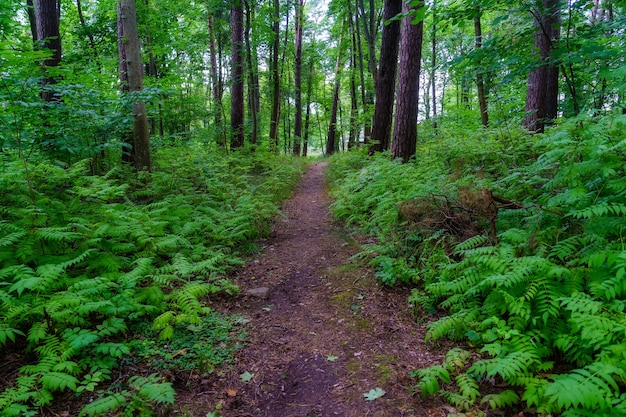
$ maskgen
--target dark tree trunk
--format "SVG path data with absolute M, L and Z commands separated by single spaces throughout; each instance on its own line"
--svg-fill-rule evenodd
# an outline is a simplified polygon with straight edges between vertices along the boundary
M 304 10 L 304 0 L 297 0 L 295 8 L 295 12 L 296 16 L 295 21 L 295 60 L 294 73 L 295 95 L 295 108 L 294 133 L 293 154 L 300 157 L 301 151 L 302 129 L 302 34 L 304 18 L 303 16 Z
M 535 35 L 534 49 L 539 61 L 536 68 L 529 73 L 528 80 L 526 102 L 526 117 L 523 125 L 529 130 L 535 132 L 543 132 L 548 113 L 549 101 L 552 113 L 556 110 L 555 101 L 558 97 L 558 74 L 551 73 L 549 61 L 553 43 L 554 29 L 556 21 L 555 14 L 558 14 L 558 0 L 543 0 L 538 2 L 537 10 L 534 15 Z M 550 84 L 550 96 L 548 96 L 548 84 Z
M 357 43 L 356 32 L 353 28 L 358 25 L 358 21 L 354 24 L 354 17 L 350 11 L 349 16 L 349 29 L 351 33 L 350 72 L 350 103 L 351 107 L 350 112 L 350 124 L 348 140 L 348 150 L 356 146 L 360 130 L 359 128 L 358 119 L 357 84 L 356 80 L 357 72 Z
M 35 43 L 36 43 L 38 38 L 37 31 L 36 17 L 35 8 L 33 1 L 34 0 L 27 0 L 27 9 L 26 7 L 28 17 L 31 34 L 32 39 L 34 44 Z
M 421 60 L 423 25 L 423 21 L 419 21 L 416 25 L 411 23 L 413 17 L 410 15 L 402 20 L 402 28 L 397 100 L 396 105 L 396 113 L 394 127 L 394 137 L 392 145 L 392 159 L 401 158 L 406 163 L 416 152 L 418 104 L 419 94 L 419 83 L 421 68 Z M 422 1 L 411 9 L 418 10 L 424 5 Z M 404 11 L 409 12 L 408 6 L 404 5 Z
M 280 98 L 281 94 L 279 68 L 279 57 L 280 41 L 279 37 L 280 23 L 280 13 L 279 0 L 273 0 L 273 4 L 274 12 L 273 16 L 274 22 L 272 30 L 273 32 L 272 57 L 270 65 L 270 70 L 272 82 L 272 111 L 270 121 L 270 130 L 269 134 L 272 146 L 277 153 L 279 149 L 278 144 L 278 126 L 280 115 Z
M 306 158 L 308 151 L 309 133 L 310 125 L 311 103 L 312 90 L 314 70 L 314 61 L 311 57 L 309 64 L 309 68 L 307 80 L 306 107 L 306 112 L 304 124 L 304 136 L 302 154 Z
M 363 0 L 357 0 L 357 12 L 361 17 L 363 23 L 363 27 L 368 49 L 368 66 L 375 86 L 376 86 L 378 77 L 376 62 L 376 42 L 375 9 L 373 0 L 369 0 L 369 10 L 366 14 Z
M 477 63 L 477 73 L 476 78 L 478 99 L 482 125 L 486 128 L 489 124 L 488 116 L 487 99 L 484 83 L 483 71 L 480 59 Z M 482 39 L 481 16 L 481 11 L 478 9 L 474 18 L 475 40 L 475 46 L 477 53 L 482 47 Z
M 253 5 L 251 5 L 251 0 L 245 1 L 246 11 L 245 42 L 246 48 L 248 80 L 248 96 L 249 110 L 252 127 L 252 131 L 250 137 L 250 144 L 257 144 L 258 132 L 258 125 L 260 101 L 259 96 L 259 84 L 257 70 L 258 72 L 256 54 L 256 50 L 252 48 L 250 37 L 251 23 L 254 11 Z
M 372 91 L 372 84 L 366 83 L 364 64 L 364 59 L 362 51 L 362 40 L 359 22 L 358 21 L 358 0 L 356 0 L 357 5 L 356 10 L 355 34 L 357 39 L 356 46 L 358 57 L 358 62 L 359 74 L 361 89 L 361 100 L 363 112 L 366 117 L 364 117 L 363 132 L 365 143 L 370 143 L 371 139 L 371 130 L 372 128 L 370 124 L 369 114 L 368 114 L 374 103 L 374 95 Z
M 394 20 L 385 25 L 383 29 L 379 66 L 378 79 L 376 86 L 376 97 L 372 128 L 371 138 L 374 143 L 369 148 L 370 153 L 378 152 L 389 149 L 393 116 L 394 100 L 398 59 L 398 47 L 400 39 L 401 21 Z M 402 0 L 385 0 L 385 22 L 402 12 Z
M 222 86 L 217 57 L 218 53 L 216 45 L 215 29 L 214 16 L 211 14 L 208 19 L 209 44 L 210 54 L 210 68 L 212 88 L 212 97 L 214 104 L 214 123 L 219 129 L 217 144 L 221 147 L 226 147 L 227 141 L 222 114 L 223 110 L 222 101 Z
M 234 0 L 231 10 L 232 48 L 231 75 L 232 79 L 231 90 L 231 149 L 243 147 L 245 134 L 244 127 L 245 112 L 244 105 L 244 76 L 243 57 L 244 53 L 243 34 L 244 30 L 243 19 L 243 11 L 242 0 Z
M 337 116 L 339 105 L 339 94 L 342 64 L 341 54 L 344 35 L 342 34 L 339 43 L 340 46 L 338 50 L 335 68 L 335 77 L 330 118 L 326 146 L 326 155 L 328 156 L 334 154 L 337 149 L 338 143 L 336 138 L 337 128 Z
M 134 0 L 123 0 L 118 3 L 118 44 L 120 48 L 120 78 L 123 90 L 127 89 L 131 93 L 141 91 L 143 87 L 143 77 L 142 64 L 135 4 Z M 132 112 L 134 120 L 132 140 L 130 144 L 131 148 L 129 154 L 130 158 L 122 159 L 131 162 L 137 171 L 143 170 L 152 171 L 151 162 L 147 115 L 145 102 L 137 100 L 133 103 Z M 127 87 L 123 87 L 126 82 Z
M 432 65 L 431 72 L 432 70 L 431 81 L 431 93 L 433 121 L 433 128 L 436 135 L 437 133 L 438 124 L 437 119 L 437 111 L 436 88 L 436 61 L 437 63 L 436 54 L 436 35 L 437 23 L 435 14 L 436 6 L 436 2 L 437 1 L 433 0 L 433 19 L 431 35 L 431 55 Z
M 43 64 L 45 72 L 42 82 L 43 86 L 41 97 L 47 102 L 55 102 L 61 100 L 53 92 L 45 87 L 57 83 L 57 81 L 54 76 L 49 74 L 48 68 L 58 67 L 60 63 L 62 55 L 60 34 L 59 29 L 59 9 L 60 5 L 57 0 L 35 0 L 35 15 L 38 46 L 43 49 L 49 49 L 52 54 L 48 59 L 44 60 Z

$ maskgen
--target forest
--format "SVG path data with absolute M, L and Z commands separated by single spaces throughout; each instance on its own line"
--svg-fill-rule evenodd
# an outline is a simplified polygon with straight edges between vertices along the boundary
M 208 300 L 229 300 L 241 291 L 231 280 L 233 272 L 260 253 L 260 241 L 271 236 L 273 222 L 311 161 L 328 160 L 327 179 L 333 217 L 351 233 L 372 237 L 355 258 L 373 271 L 385 291 L 411 291 L 406 303 L 417 321 L 427 323 L 426 342 L 446 349 L 442 363 L 412 369 L 406 387 L 418 401 L 438 397 L 459 411 L 454 416 L 626 416 L 626 2 L 618 0 L 409 0 L 192 0 L 0 0 L 0 376 L 0 417 L 48 415 L 60 401 L 81 404 L 75 415 L 168 415 L 177 402 L 176 388 L 166 376 L 173 368 L 204 376 L 228 365 L 247 338 L 242 317 L 225 314 L 209 306 Z

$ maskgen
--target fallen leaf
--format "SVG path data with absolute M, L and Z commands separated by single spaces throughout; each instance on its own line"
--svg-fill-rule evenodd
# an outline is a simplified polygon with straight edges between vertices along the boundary
M 228 397 L 235 397 L 237 395 L 237 391 L 233 389 L 226 389 L 226 393 Z
M 363 395 L 367 401 L 372 401 L 377 399 L 385 395 L 386 393 L 382 388 L 378 387 L 374 389 L 371 389 L 368 393 L 364 393 Z

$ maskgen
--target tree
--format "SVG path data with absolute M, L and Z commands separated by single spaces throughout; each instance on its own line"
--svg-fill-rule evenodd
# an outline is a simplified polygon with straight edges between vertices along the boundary
M 59 0 L 35 0 L 35 27 L 37 35 L 38 47 L 50 50 L 51 54 L 43 63 L 45 71 L 44 76 L 42 80 L 43 88 L 41 96 L 46 102 L 58 101 L 59 97 L 45 87 L 57 83 L 56 77 L 52 74 L 50 70 L 59 66 L 62 57 L 61 40 L 59 29 L 60 11 L 60 4 Z
M 244 107 L 244 79 L 243 56 L 244 52 L 243 37 L 243 11 L 242 0 L 234 0 L 232 5 L 231 12 L 232 42 L 231 83 L 231 148 L 239 148 L 244 146 L 244 120 L 245 116 Z
M 215 18 L 212 10 L 209 15 L 208 22 L 209 43 L 210 61 L 211 85 L 212 97 L 214 108 L 214 115 L 213 119 L 215 124 L 218 128 L 218 136 L 216 141 L 219 146 L 226 147 L 227 140 L 222 113 L 223 111 L 222 104 L 223 84 L 220 71 L 218 64 L 218 52 L 216 44 L 215 25 Z
M 553 49 L 553 43 L 557 33 L 556 26 L 558 20 L 557 16 L 559 12 L 558 0 L 538 0 L 536 6 L 532 11 L 534 18 L 535 32 L 534 53 L 538 59 L 536 67 L 529 72 L 526 99 L 526 117 L 523 124 L 528 130 L 536 132 L 543 132 L 546 119 L 555 116 L 556 107 L 555 102 L 558 97 L 558 74 L 550 70 L 550 56 Z M 548 106 L 552 114 L 548 115 Z
M 143 89 L 143 80 L 142 63 L 135 4 L 134 0 L 120 0 L 118 4 L 118 42 L 120 62 L 120 80 L 123 90 L 131 93 L 132 107 L 132 113 L 134 121 L 133 128 L 133 134 L 127 144 L 128 149 L 124 149 L 126 156 L 122 159 L 130 163 L 138 170 L 152 171 L 147 113 L 144 101 L 132 98 L 132 94 L 139 92 Z
M 489 123 L 488 119 L 487 98 L 484 83 L 484 79 L 481 66 L 480 58 L 477 63 L 477 72 L 476 76 L 477 90 L 481 120 L 483 127 L 488 127 Z M 476 52 L 479 52 L 482 47 L 481 11 L 479 6 L 474 17 L 475 45 Z
M 338 143 L 336 139 L 337 127 L 337 115 L 339 107 L 339 95 L 341 76 L 343 66 L 342 59 L 342 49 L 344 38 L 344 33 L 343 30 L 340 38 L 335 67 L 335 76 L 329 125 L 326 146 L 326 155 L 333 155 L 338 148 Z
M 391 132 L 393 117 L 393 110 L 397 70 L 398 48 L 401 26 L 401 20 L 390 20 L 402 12 L 402 0 L 386 0 L 384 8 L 385 18 L 385 24 L 382 34 L 381 48 L 378 72 L 378 80 L 376 84 L 376 96 L 371 137 L 374 142 L 369 149 L 370 153 L 389 149 Z
M 294 73 L 295 95 L 295 110 L 294 131 L 293 154 L 299 157 L 301 152 L 302 130 L 302 81 L 302 35 L 304 19 L 304 10 L 305 0 L 297 0 L 295 8 L 295 58 Z
M 280 5 L 279 0 L 273 0 L 273 19 L 272 32 L 273 38 L 271 51 L 270 72 L 272 88 L 272 109 L 270 121 L 270 131 L 269 133 L 271 144 L 275 151 L 278 151 L 278 124 L 280 117 L 280 97 L 281 95 L 279 66 L 279 57 L 280 41 L 279 37 L 280 25 Z
M 400 57 L 397 94 L 396 101 L 396 111 L 394 127 L 394 137 L 392 145 L 392 159 L 401 158 L 405 163 L 416 153 L 418 104 L 419 94 L 419 83 L 421 68 L 421 61 L 423 26 L 423 19 L 425 12 L 424 4 L 420 1 L 417 5 L 413 6 L 404 5 L 403 11 L 409 15 L 403 19 L 400 49 Z

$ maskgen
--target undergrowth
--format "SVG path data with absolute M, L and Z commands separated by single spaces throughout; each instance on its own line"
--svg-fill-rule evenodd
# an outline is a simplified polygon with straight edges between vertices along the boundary
M 212 297 L 234 295 L 238 290 L 226 274 L 254 250 L 254 240 L 270 233 L 270 221 L 278 212 L 276 203 L 285 198 L 299 176 L 301 165 L 261 152 L 223 156 L 189 144 L 184 148 L 164 148 L 155 156 L 158 166 L 153 174 L 136 174 L 119 166 L 100 176 L 90 175 L 90 160 L 84 160 L 68 166 L 32 155 L 28 162 L 17 153 L 0 152 L 0 334 L 0 343 L 6 360 L 17 357 L 22 366 L 6 373 L 13 376 L 0 385 L 0 416 L 35 415 L 68 391 L 87 396 L 81 415 L 100 415 L 122 408 L 125 415 L 151 415 L 155 404 L 173 404 L 173 386 L 155 371 L 166 368 L 184 369 L 191 364 L 202 374 L 227 361 L 243 336 L 236 334 L 237 321 L 217 315 L 206 303 Z M 142 360 L 155 370 L 153 375 L 137 374 L 121 382 L 113 376 L 115 368 L 129 363 L 130 358 Z M 176 352 L 164 352 L 160 347 L 175 337 L 171 347 L 181 346 Z M 141 323 L 148 323 L 150 331 L 141 331 Z
M 626 193 L 626 115 L 613 115 L 601 117 L 579 117 L 536 137 L 521 136 L 506 143 L 517 143 L 514 149 L 486 139 L 483 130 L 473 138 L 438 136 L 439 144 L 422 143 L 415 160 L 403 166 L 389 161 L 384 155 L 372 158 L 358 153 L 334 157 L 331 178 L 335 185 L 334 213 L 349 224 L 377 237 L 379 243 L 365 248 L 363 256 L 379 268 L 378 276 L 388 285 L 400 281 L 415 286 L 409 301 L 418 313 L 439 313 L 428 327 L 427 340 L 450 339 L 458 344 L 440 365 L 414 371 L 415 389 L 425 395 L 439 394 L 461 412 L 483 415 L 491 409 L 512 410 L 524 409 L 539 415 L 588 416 L 626 415 L 625 271 Z M 488 230 L 468 239 L 459 239 L 444 228 L 420 228 L 425 222 L 410 224 L 398 218 L 398 207 L 407 200 L 427 201 L 435 195 L 445 196 L 445 201 L 459 201 L 465 189 L 486 189 L 516 204 L 499 208 L 496 219 L 497 239 L 491 238 Z M 452 149 L 450 153 L 436 148 Z

